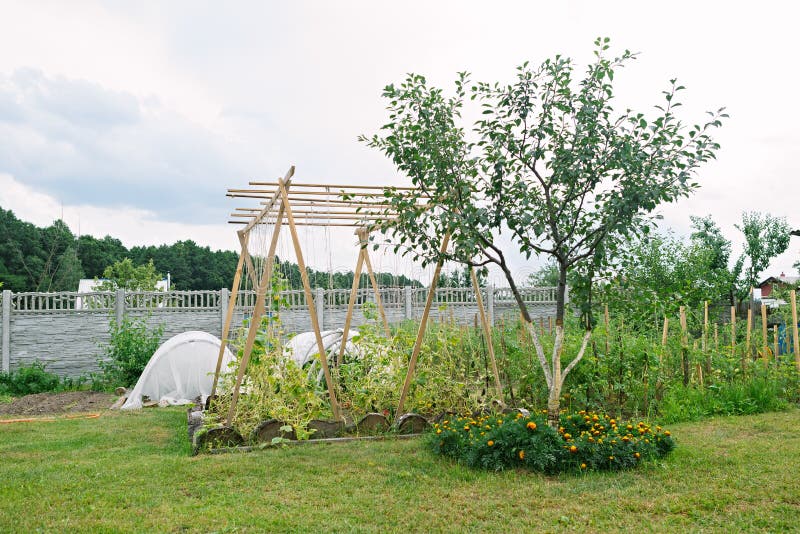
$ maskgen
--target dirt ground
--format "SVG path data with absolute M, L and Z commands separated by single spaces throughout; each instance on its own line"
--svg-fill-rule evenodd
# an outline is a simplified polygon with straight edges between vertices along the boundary
M 118 397 L 112 394 L 87 391 L 73 391 L 71 392 L 33 394 L 18 398 L 10 403 L 0 403 L 0 416 L 13 415 L 46 415 L 102 411 L 109 408 Z

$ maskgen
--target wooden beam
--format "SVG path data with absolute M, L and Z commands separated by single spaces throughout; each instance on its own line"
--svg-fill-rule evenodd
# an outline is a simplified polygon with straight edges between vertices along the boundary
M 344 355 L 346 347 L 346 341 L 351 323 L 357 294 L 363 261 L 363 249 L 360 249 L 359 252 L 349 299 L 347 312 L 345 317 L 345 321 L 343 329 L 343 341 L 340 346 L 339 355 L 339 363 L 343 362 Z
M 221 334 L 221 340 L 219 353 L 215 368 L 214 378 L 210 394 L 211 398 L 215 395 L 219 377 L 221 370 L 221 365 L 226 347 L 227 347 L 227 341 L 234 312 L 242 273 L 245 253 L 245 248 L 243 245 L 238 261 L 226 312 L 226 317 Z
M 440 274 L 443 264 L 443 259 L 440 258 L 436 265 L 427 298 L 425 307 L 421 318 L 417 336 L 412 352 L 407 373 L 395 415 L 396 418 L 403 415 L 404 402 L 405 402 L 421 348 L 423 339 L 427 326 L 430 310 L 432 306 Z M 445 254 L 449 243 L 450 235 L 445 233 L 440 250 L 441 255 Z
M 275 191 L 258 216 L 252 222 L 247 225 L 243 231 L 246 233 L 249 232 L 252 227 L 272 210 L 272 208 L 277 201 L 280 195 L 279 191 Z M 286 185 L 290 184 L 296 168 L 292 165 L 284 177 L 283 181 Z
M 323 369 L 331 404 L 334 420 L 342 420 L 327 360 L 327 356 L 324 344 L 322 340 L 319 324 L 313 299 L 307 272 L 292 212 L 287 190 L 284 184 L 280 182 L 280 190 L 286 212 L 287 219 L 289 223 L 290 232 L 296 255 L 297 262 L 303 284 L 306 301 L 308 307 L 313 331 L 314 331 L 319 352 L 320 361 Z
M 241 361 L 240 362 L 235 385 L 225 425 L 230 427 L 234 416 L 243 378 L 251 356 L 256 336 L 261 324 L 261 318 L 264 313 L 267 288 L 272 276 L 273 264 L 284 213 L 284 205 L 280 205 L 275 229 L 273 233 L 266 261 L 266 266 L 262 274 L 260 282 L 257 287 L 256 301 L 250 323 Z
M 383 186 L 347 184 L 324 184 L 304 183 L 302 184 L 295 184 L 296 187 L 309 188 L 324 188 L 347 189 L 354 189 L 377 190 L 383 191 L 385 190 L 410 191 L 416 191 L 420 189 L 413 187 Z M 279 187 L 279 182 L 270 182 L 250 181 L 248 185 L 257 186 Z

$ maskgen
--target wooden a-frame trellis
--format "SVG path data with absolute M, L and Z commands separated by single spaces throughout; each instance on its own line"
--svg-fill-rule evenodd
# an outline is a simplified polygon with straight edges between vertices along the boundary
M 341 362 L 345 351 L 347 334 L 351 325 L 362 268 L 366 267 L 386 335 L 391 334 L 367 248 L 370 231 L 379 227 L 382 221 L 391 220 L 396 214 L 384 194 L 384 190 L 403 191 L 412 189 L 395 187 L 291 183 L 295 170 L 293 165 L 283 178 L 275 182 L 250 182 L 251 189 L 228 189 L 228 197 L 261 199 L 262 208 L 236 208 L 229 223 L 245 225 L 237 233 L 241 249 L 222 333 L 222 341 L 216 366 L 211 395 L 216 393 L 224 351 L 228 341 L 243 270 L 246 264 L 256 293 L 256 300 L 250 322 L 225 425 L 230 426 L 234 415 L 244 376 L 266 306 L 267 287 L 271 279 L 278 240 L 284 220 L 289 229 L 302 282 L 310 319 L 329 396 L 334 419 L 342 419 L 332 379 L 297 230 L 297 226 L 353 227 L 359 239 L 359 253 L 348 304 L 339 356 Z M 415 342 L 396 414 L 401 415 L 415 369 L 443 262 L 439 260 L 436 266 Z M 264 268 L 259 279 L 248 249 L 251 230 L 267 221 L 274 226 Z M 470 270 L 482 327 L 487 338 L 487 345 L 498 395 L 503 393 L 491 340 L 491 329 L 487 319 L 475 273 Z M 446 251 L 449 239 L 447 235 L 442 244 L 442 252 Z

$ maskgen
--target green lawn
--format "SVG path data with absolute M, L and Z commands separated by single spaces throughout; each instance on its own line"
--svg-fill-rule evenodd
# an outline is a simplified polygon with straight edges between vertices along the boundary
M 496 532 L 637 530 L 642 531 L 800 531 L 800 410 L 757 416 L 722 418 L 670 427 L 679 444 L 677 450 L 663 461 L 628 472 L 546 477 L 525 472 L 485 473 L 464 468 L 430 454 L 419 439 L 295 447 L 242 454 L 190 456 L 183 410 L 153 409 L 137 414 L 109 413 L 98 419 L 0 425 L 0 532 L 67 531 L 173 532 L 352 531 L 491 531 Z

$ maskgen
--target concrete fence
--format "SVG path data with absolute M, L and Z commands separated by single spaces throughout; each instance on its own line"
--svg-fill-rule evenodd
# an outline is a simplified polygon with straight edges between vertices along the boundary
M 184 331 L 199 330 L 220 336 L 229 305 L 235 305 L 233 326 L 239 325 L 252 311 L 256 297 L 253 291 L 239 292 L 235 303 L 230 302 L 230 289 L 216 291 L 131 292 L 127 291 L 81 293 L 71 292 L 49 293 L 13 293 L 7 290 L 2 292 L 2 316 L 0 322 L 0 338 L 2 342 L 2 370 L 6 372 L 37 361 L 44 363 L 49 371 L 64 376 L 76 376 L 98 370 L 97 361 L 109 341 L 109 323 L 112 318 L 121 321 L 124 316 L 144 318 L 150 326 L 164 325 L 164 340 Z M 476 296 L 472 288 L 437 288 L 431 318 L 435 321 L 451 320 L 461 324 L 473 324 L 477 313 Z M 390 323 L 418 319 L 422 314 L 427 294 L 427 288 L 381 288 L 381 299 Z M 341 328 L 345 319 L 350 291 L 316 289 L 313 293 L 313 303 L 323 330 Z M 291 290 L 280 293 L 286 307 L 279 312 L 286 333 L 308 331 L 312 327 L 303 290 Z M 516 317 L 519 309 L 509 288 L 482 288 L 485 308 L 493 325 L 502 315 Z M 555 288 L 521 288 L 520 292 L 533 318 L 552 316 L 555 311 Z M 373 291 L 359 288 L 353 320 L 353 327 L 365 324 L 364 304 L 375 301 Z

